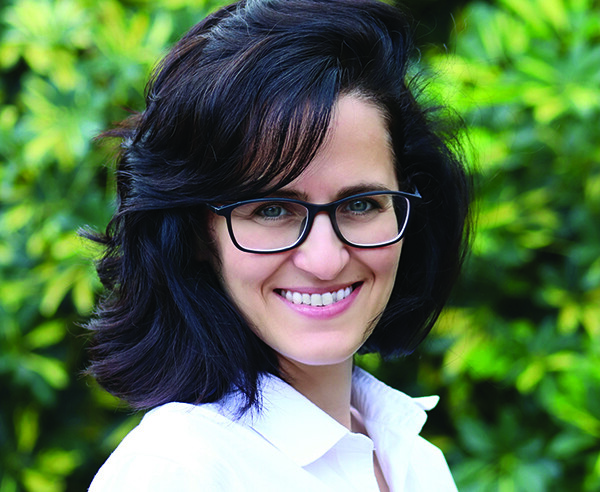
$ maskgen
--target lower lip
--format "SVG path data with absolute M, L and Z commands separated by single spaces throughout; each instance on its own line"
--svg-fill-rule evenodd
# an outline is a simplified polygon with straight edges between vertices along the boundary
M 326 306 L 318 306 L 318 307 L 302 304 L 295 304 L 278 294 L 276 294 L 279 299 L 288 307 L 298 313 L 311 318 L 320 319 L 326 319 L 335 317 L 346 311 L 353 303 L 362 287 L 362 283 L 360 285 L 353 289 L 352 293 L 347 297 L 342 300 Z

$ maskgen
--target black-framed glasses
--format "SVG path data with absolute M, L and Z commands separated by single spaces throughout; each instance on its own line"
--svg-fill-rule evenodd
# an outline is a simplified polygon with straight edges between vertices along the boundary
M 323 212 L 328 214 L 337 237 L 344 243 L 350 246 L 360 248 L 375 248 L 390 245 L 399 241 L 405 232 L 410 213 L 411 200 L 422 198 L 417 189 L 414 193 L 399 191 L 375 191 L 356 194 L 325 204 L 315 204 L 291 198 L 266 198 L 252 199 L 224 205 L 206 204 L 213 212 L 226 218 L 229 234 L 235 246 L 242 251 L 252 253 L 278 253 L 298 247 L 307 237 L 317 214 Z

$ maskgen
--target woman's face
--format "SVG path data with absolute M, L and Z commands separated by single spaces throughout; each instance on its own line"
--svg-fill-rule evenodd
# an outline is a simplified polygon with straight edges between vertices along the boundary
M 239 251 L 231 241 L 224 217 L 212 215 L 211 224 L 221 265 L 219 272 L 226 290 L 261 339 L 284 359 L 293 364 L 316 365 L 329 365 L 348 361 L 366 340 L 387 303 L 394 284 L 402 243 L 374 249 L 359 249 L 343 244 L 336 236 L 327 213 L 320 213 L 315 218 L 312 229 L 305 242 L 293 250 L 271 254 L 254 254 Z M 286 195 L 292 193 L 309 202 L 326 203 L 336 200 L 349 188 L 358 188 L 367 191 L 383 188 L 399 190 L 386 125 L 379 110 L 372 104 L 351 96 L 342 96 L 338 102 L 329 132 L 329 139 L 302 175 L 284 188 Z M 338 292 L 347 289 L 353 290 L 347 298 L 325 306 L 297 304 L 285 298 L 286 292 L 312 295 Z

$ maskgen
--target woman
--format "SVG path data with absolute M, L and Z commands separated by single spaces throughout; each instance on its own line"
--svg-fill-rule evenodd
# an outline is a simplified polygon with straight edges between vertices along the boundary
M 92 373 L 106 389 L 138 409 L 153 409 L 125 439 L 95 477 L 90 490 L 313 490 L 456 490 L 444 459 L 438 450 L 417 435 L 437 398 L 413 399 L 382 384 L 352 364 L 357 351 L 396 356 L 410 353 L 424 339 L 442 308 L 460 268 L 464 249 L 469 185 L 460 161 L 435 129 L 433 117 L 417 103 L 406 77 L 412 49 L 406 20 L 395 8 L 372 0 L 246 0 L 219 10 L 191 29 L 161 62 L 147 89 L 147 108 L 110 133 L 123 141 L 117 172 L 119 207 L 105 234 L 92 237 L 107 248 L 97 270 L 108 292 L 90 326 L 94 334 Z

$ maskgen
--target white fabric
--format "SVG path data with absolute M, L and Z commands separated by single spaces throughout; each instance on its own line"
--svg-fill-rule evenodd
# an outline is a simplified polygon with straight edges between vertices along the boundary
M 361 413 L 369 437 L 349 431 L 286 383 L 275 377 L 264 377 L 261 382 L 263 405 L 261 412 L 251 412 L 238 419 L 235 415 L 235 398 L 230 398 L 220 403 L 199 405 L 170 403 L 150 411 L 141 422 L 122 442 L 99 471 L 90 487 L 90 492 L 153 491 L 278 491 L 292 492 L 349 491 L 378 492 L 373 465 L 373 450 L 377 449 L 377 455 L 390 489 L 395 492 L 436 492 L 457 491 L 442 453 L 418 435 L 426 419 L 425 411 L 435 407 L 438 397 L 413 399 L 387 386 L 359 368 L 353 374 L 352 405 Z

